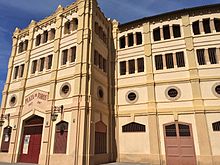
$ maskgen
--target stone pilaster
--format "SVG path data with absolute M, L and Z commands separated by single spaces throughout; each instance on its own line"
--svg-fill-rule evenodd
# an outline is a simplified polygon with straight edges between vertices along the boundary
M 19 155 L 15 154 L 19 152 L 15 149 L 19 148 L 18 145 L 20 144 L 18 140 L 19 131 L 22 126 L 21 120 L 21 116 L 24 102 L 25 93 L 26 83 L 28 76 L 30 61 L 31 50 L 33 46 L 34 34 L 34 29 L 36 22 L 32 20 L 29 26 L 29 27 L 28 45 L 25 57 L 25 65 L 24 69 L 23 78 L 21 81 L 21 85 L 18 98 L 18 105 L 19 109 L 18 113 L 17 126 L 16 130 L 13 130 L 13 133 L 15 133 L 15 139 L 10 139 L 15 142 L 12 144 L 14 144 L 13 149 L 14 147 L 12 158 L 12 162 L 15 163 Z
M 157 119 L 158 118 L 157 113 L 156 103 L 154 81 L 153 69 L 152 58 L 152 51 L 151 40 L 150 23 L 148 22 L 143 25 L 144 30 L 143 34 L 145 43 L 144 44 L 145 55 L 146 65 L 146 79 L 147 83 L 148 99 L 149 100 L 148 107 L 148 119 L 149 131 L 150 151 L 150 163 L 153 165 L 159 165 L 160 163 L 160 149 L 158 128 Z
M 204 104 L 202 98 L 199 80 L 199 76 L 198 72 L 197 67 L 195 56 L 193 41 L 193 37 L 191 35 L 191 27 L 188 14 L 184 16 L 182 16 L 182 21 L 186 46 L 186 53 L 188 61 L 189 66 L 190 80 L 192 90 L 193 100 L 193 106 L 195 113 L 195 117 L 197 132 L 199 145 L 200 155 L 198 159 L 200 165 L 208 165 L 212 164 L 212 161 L 211 154 L 212 156 L 211 149 L 208 128 L 206 120 Z M 201 21 L 200 23 L 200 29 L 201 27 Z

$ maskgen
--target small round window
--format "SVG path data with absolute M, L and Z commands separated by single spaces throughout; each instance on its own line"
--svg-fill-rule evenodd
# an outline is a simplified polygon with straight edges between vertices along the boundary
M 10 106 L 15 106 L 17 101 L 17 99 L 15 95 L 13 95 L 10 99 Z
M 97 90 L 97 92 L 98 98 L 102 99 L 104 97 L 104 93 L 103 88 L 99 86 Z
M 64 83 L 61 87 L 60 91 L 60 95 L 63 97 L 67 97 L 70 93 L 71 89 L 71 87 L 69 83 Z
M 180 89 L 176 87 L 170 87 L 166 89 L 165 94 L 167 98 L 167 99 L 171 100 L 175 100 L 179 99 L 180 95 Z
M 212 89 L 213 93 L 216 97 L 220 97 L 220 83 L 217 83 L 213 85 Z
M 126 95 L 126 100 L 131 103 L 133 103 L 137 101 L 138 97 L 138 95 L 136 91 L 129 91 Z

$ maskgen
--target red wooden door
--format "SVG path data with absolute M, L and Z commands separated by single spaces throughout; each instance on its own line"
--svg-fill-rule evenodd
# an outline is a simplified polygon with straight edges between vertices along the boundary
M 32 125 L 25 125 L 24 127 L 24 131 L 22 139 L 20 154 L 20 162 L 29 163 L 38 163 L 41 146 L 41 142 L 42 134 L 43 125 L 41 124 L 36 124 L 36 123 Z
M 167 165 L 196 165 L 196 159 L 194 145 L 193 137 L 192 133 L 192 129 L 190 124 L 175 122 L 177 123 L 174 123 L 168 124 L 164 126 L 165 142 L 166 157 Z

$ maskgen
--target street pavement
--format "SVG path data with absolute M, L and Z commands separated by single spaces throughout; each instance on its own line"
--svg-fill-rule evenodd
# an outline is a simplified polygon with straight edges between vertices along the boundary
M 151 164 L 147 164 L 135 163 L 109 163 L 107 164 L 101 164 L 104 165 L 149 165 Z M 0 162 L 0 165 L 36 165 L 36 164 L 22 163 L 6 163 Z

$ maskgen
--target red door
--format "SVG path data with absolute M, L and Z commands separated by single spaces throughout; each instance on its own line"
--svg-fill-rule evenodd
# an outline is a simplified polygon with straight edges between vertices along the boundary
M 192 129 L 190 124 L 182 123 L 174 122 L 176 123 L 171 123 L 164 126 L 165 141 L 166 159 L 167 165 L 196 165 L 196 159 L 194 145 L 193 137 L 192 133 Z
M 37 117 L 33 118 L 31 122 L 25 124 L 24 129 L 21 146 L 20 155 L 20 162 L 31 163 L 38 163 L 41 146 L 41 142 L 43 125 L 43 121 L 42 119 L 41 123 L 36 122 L 36 118 Z

